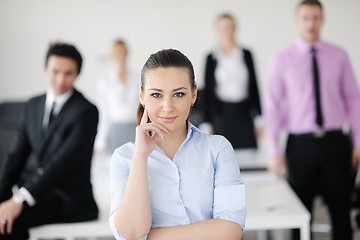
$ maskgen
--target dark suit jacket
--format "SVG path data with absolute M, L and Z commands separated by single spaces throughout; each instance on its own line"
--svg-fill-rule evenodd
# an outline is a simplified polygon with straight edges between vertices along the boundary
M 216 58 L 214 57 L 213 52 L 207 56 L 206 62 L 205 73 L 205 80 L 203 105 L 204 113 L 204 121 L 212 123 L 213 116 L 221 112 L 221 101 L 217 97 L 215 92 L 216 86 L 215 71 L 217 64 Z M 259 95 L 256 76 L 252 56 L 250 51 L 246 49 L 243 49 L 244 60 L 248 70 L 249 75 L 248 94 L 249 92 L 248 102 L 251 113 L 253 117 L 261 114 L 260 100 Z
M 17 137 L 4 164 L 0 170 L 0 203 L 11 196 L 11 187 L 17 183 L 19 187 L 24 186 L 32 195 L 39 204 L 43 198 L 54 195 L 61 199 L 62 205 L 57 207 L 61 208 L 64 220 L 68 222 L 96 219 L 99 212 L 93 197 L 92 186 L 90 180 L 90 171 L 93 146 L 98 124 L 98 112 L 96 107 L 83 97 L 83 95 L 74 89 L 74 93 L 65 104 L 49 129 L 44 134 L 43 129 L 43 120 L 46 95 L 42 95 L 31 99 L 25 104 L 21 128 Z

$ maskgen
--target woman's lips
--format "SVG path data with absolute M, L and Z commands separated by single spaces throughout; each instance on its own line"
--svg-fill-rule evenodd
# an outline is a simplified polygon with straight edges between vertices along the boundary
M 160 117 L 161 120 L 166 123 L 170 123 L 174 121 L 175 121 L 176 117 Z

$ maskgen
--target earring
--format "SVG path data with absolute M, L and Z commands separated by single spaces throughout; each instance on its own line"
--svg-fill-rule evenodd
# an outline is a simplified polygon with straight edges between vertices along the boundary
M 194 105 L 194 103 L 192 103 L 191 106 L 192 108 Z

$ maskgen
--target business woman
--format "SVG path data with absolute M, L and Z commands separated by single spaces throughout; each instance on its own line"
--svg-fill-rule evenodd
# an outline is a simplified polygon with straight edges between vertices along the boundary
M 196 240 L 241 239 L 246 218 L 244 187 L 235 158 L 234 151 L 230 144 L 224 137 L 205 134 L 191 124 L 188 120 L 192 107 L 196 100 L 197 92 L 193 67 L 189 59 L 178 50 L 166 49 L 151 55 L 143 67 L 140 95 L 141 104 L 138 108 L 138 119 L 139 125 L 136 129 L 136 143 L 127 143 L 116 150 L 113 155 L 110 168 L 111 206 L 110 226 L 116 239 L 175 240 L 179 239 Z
M 135 129 L 137 125 L 135 115 L 137 106 L 139 101 L 138 96 L 139 81 L 140 75 L 131 70 L 127 64 L 128 48 L 126 42 L 120 39 L 118 39 L 113 42 L 111 52 L 112 67 L 109 71 L 107 75 L 98 80 L 97 85 L 97 105 L 99 109 L 99 123 L 97 136 L 95 142 L 95 151 L 98 153 L 108 153 L 112 154 L 115 149 L 123 144 L 135 140 Z
M 236 150 L 257 149 L 257 142 L 256 138 L 261 135 L 262 129 L 260 124 L 261 108 L 256 76 L 252 55 L 250 51 L 244 48 L 236 42 L 236 25 L 234 17 L 227 13 L 220 15 L 217 19 L 215 29 L 218 42 L 218 46 L 206 57 L 205 80 L 203 105 L 204 111 L 204 119 L 209 133 L 220 134 L 225 136 L 231 143 Z M 205 124 L 201 124 L 200 127 L 204 128 Z

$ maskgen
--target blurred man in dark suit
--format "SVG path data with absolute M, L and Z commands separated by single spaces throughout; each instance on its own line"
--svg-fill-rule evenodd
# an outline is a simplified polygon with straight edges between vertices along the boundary
M 82 57 L 74 46 L 62 43 L 57 43 L 50 46 L 46 56 L 45 73 L 49 83 L 49 89 L 45 94 L 33 98 L 28 101 L 24 109 L 22 123 L 19 133 L 0 171 L 0 239 L 15 239 L 20 240 L 28 238 L 28 228 L 35 226 L 57 222 L 75 222 L 96 219 L 98 215 L 98 210 L 93 197 L 90 175 L 91 160 L 98 121 L 98 112 L 96 107 L 92 104 L 79 92 L 74 87 L 74 83 L 80 73 L 82 64 Z

